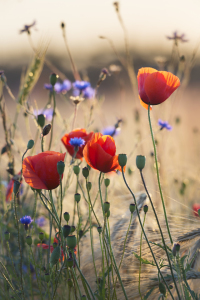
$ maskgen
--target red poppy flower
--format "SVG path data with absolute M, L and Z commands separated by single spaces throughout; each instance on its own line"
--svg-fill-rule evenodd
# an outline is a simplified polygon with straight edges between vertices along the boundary
M 27 183 L 32 187 L 36 189 L 43 189 L 50 190 L 54 189 L 59 186 L 60 180 L 60 178 L 57 169 L 57 163 L 60 161 L 64 161 L 65 155 L 67 153 L 62 153 L 51 151 L 46 151 L 34 156 L 30 156 L 26 157 L 23 161 L 22 169 L 24 178 L 26 182 Z
M 95 133 L 86 145 L 83 151 L 83 154 L 87 164 L 93 168 L 105 173 L 113 171 L 118 169 L 121 170 L 121 167 L 119 166 L 118 159 L 118 155 L 115 155 L 116 151 L 115 141 L 114 140 L 111 136 L 107 135 L 103 135 L 100 133 Z
M 160 104 L 166 100 L 180 85 L 180 81 L 178 77 L 169 72 L 163 71 L 157 71 L 156 69 L 150 68 L 142 68 L 140 69 L 139 69 L 137 77 L 138 81 L 138 85 L 139 95 L 142 101 L 147 104 L 156 105 Z
M 192 207 L 194 215 L 198 217 L 199 217 L 198 211 L 200 208 L 200 204 L 195 203 L 194 205 L 193 203 L 193 207 Z
M 61 140 L 66 148 L 69 154 L 72 156 L 74 155 L 74 145 L 73 147 L 70 143 L 70 139 L 76 138 L 80 138 L 84 140 L 85 142 L 85 144 L 79 147 L 78 151 L 75 158 L 80 159 L 82 159 L 83 155 L 83 150 L 85 146 L 92 136 L 93 134 L 93 132 L 91 132 L 88 134 L 85 129 L 75 129 L 69 133 L 64 135 Z

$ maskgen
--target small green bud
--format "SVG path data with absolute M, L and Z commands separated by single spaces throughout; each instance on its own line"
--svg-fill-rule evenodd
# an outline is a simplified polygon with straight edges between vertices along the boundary
M 70 236 L 67 236 L 67 246 L 72 249 L 74 249 L 75 248 L 77 243 L 76 236 L 74 235 Z
M 55 85 L 59 76 L 54 73 L 53 72 L 50 76 L 50 83 L 53 87 Z
M 57 170 L 59 175 L 62 175 L 64 173 L 65 163 L 63 161 L 59 161 L 57 164 Z
M 43 114 L 39 114 L 37 117 L 37 122 L 40 127 L 43 128 L 45 123 L 45 118 Z
M 146 159 L 145 156 L 139 155 L 136 157 L 136 165 L 139 170 L 142 170 L 145 166 Z
M 176 248 L 176 252 L 179 252 L 180 250 L 180 244 L 178 242 L 175 246 Z
M 67 267 L 71 268 L 71 266 L 72 268 L 74 263 L 72 258 L 68 258 L 66 261 L 66 263 Z
M 51 255 L 50 260 L 50 264 L 52 268 L 55 264 L 59 263 L 58 262 L 61 254 L 61 251 L 60 246 L 56 246 L 58 247 L 55 247 Z
M 26 242 L 30 247 L 32 244 L 32 237 L 30 236 L 26 236 Z
M 73 225 L 72 227 L 71 225 L 71 233 L 73 233 L 76 229 L 77 228 Z
M 110 207 L 110 203 L 108 202 L 104 202 L 103 207 L 105 213 L 107 213 L 109 211 Z
M 169 285 L 169 288 L 170 290 L 173 289 L 173 285 Z
M 159 289 L 160 293 L 162 293 L 165 297 L 166 293 L 166 289 L 165 286 L 161 281 L 159 284 Z
M 5 239 L 7 242 L 10 238 L 10 233 L 7 231 L 5 231 L 4 234 Z
M 49 273 L 45 273 L 45 274 L 44 278 L 47 283 L 50 281 L 50 274 Z
M 106 214 L 107 218 L 111 217 L 110 216 L 110 209 Z
M 73 283 L 71 279 L 69 278 L 67 281 L 69 288 L 72 288 L 73 287 Z
M 176 253 L 179 252 L 180 248 L 180 244 L 176 243 L 175 242 L 172 249 L 172 253 L 174 257 L 178 254 Z
M 45 125 L 42 131 L 42 135 L 44 136 L 48 135 L 48 134 L 50 131 L 52 127 L 52 125 L 51 124 L 47 124 L 46 127 Z
M 105 180 L 104 178 L 104 183 L 107 188 L 110 184 L 110 179 L 106 178 Z
M 80 167 L 77 165 L 76 164 L 73 168 L 74 173 L 77 175 L 80 173 Z
M 14 184 L 13 190 L 15 195 L 19 192 L 20 184 L 20 182 L 16 180 L 15 179 Z
M 118 159 L 119 165 L 123 168 L 125 165 L 126 167 L 127 159 L 127 155 L 125 154 L 120 154 L 118 155 Z
M 130 212 L 133 213 L 135 210 L 136 209 L 135 204 L 131 203 L 129 207 Z
M 63 218 L 67 221 L 65 222 L 68 222 L 70 218 L 70 216 L 68 212 L 65 212 L 63 216 L 65 217 Z
M 61 28 L 64 28 L 65 27 L 65 23 L 63 21 L 61 24 Z
M 53 245 L 54 250 L 57 246 L 59 244 L 55 242 L 54 242 Z
M 71 226 L 67 225 L 64 225 L 62 229 L 63 231 L 63 235 L 65 238 L 70 234 L 71 230 Z
M 102 232 L 102 227 L 100 226 L 96 228 L 98 229 L 97 230 L 99 234 Z
M 90 191 L 92 187 L 92 183 L 91 182 L 87 182 L 86 185 L 88 191 Z
M 34 240 L 34 244 L 36 247 L 38 243 L 40 243 L 39 239 L 37 238 L 35 238 Z
M 146 205 L 144 205 L 143 209 L 145 214 L 148 212 L 148 206 Z
M 34 140 L 29 140 L 27 145 L 27 149 L 32 149 L 34 145 Z
M 84 234 L 83 230 L 79 230 L 79 237 L 80 239 L 83 235 Z
M 75 201 L 76 201 L 78 204 L 81 198 L 81 195 L 78 193 L 77 192 L 74 196 Z
M 43 241 L 44 237 L 44 233 L 42 232 L 39 233 L 39 238 L 41 242 Z
M 85 178 L 87 178 L 89 175 L 89 169 L 86 167 L 85 166 L 82 170 L 82 173 Z

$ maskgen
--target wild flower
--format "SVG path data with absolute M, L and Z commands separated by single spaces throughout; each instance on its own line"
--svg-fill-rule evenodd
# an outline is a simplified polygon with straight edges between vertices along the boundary
M 45 226 L 45 224 L 46 222 L 44 217 L 40 217 L 36 219 L 35 222 L 39 227 L 41 227 Z
M 74 137 L 76 138 L 71 138 L 69 141 L 70 145 L 72 145 L 74 147 L 79 147 L 84 145 L 85 143 L 85 141 L 81 138 L 80 138 Z
M 167 121 L 162 121 L 160 118 L 158 121 L 158 125 L 160 126 L 160 130 L 164 129 L 165 128 L 170 131 L 172 130 L 172 126 L 170 125 L 169 124 Z
M 53 88 L 51 84 L 46 83 L 45 85 L 44 83 L 44 87 L 46 90 L 53 91 Z
M 77 152 L 75 158 L 80 159 L 82 159 L 83 155 L 83 150 L 85 146 L 92 136 L 93 134 L 93 132 L 87 133 L 85 129 L 75 129 L 69 133 L 64 135 L 61 140 L 64 145 L 66 148 L 69 154 L 73 157 L 75 149 L 74 148 L 74 144 L 73 146 L 70 142 L 72 139 L 72 143 L 78 142 L 80 145 L 80 141 L 81 143 Z M 83 142 L 77 139 L 80 139 L 80 138 L 85 142 L 83 145 Z M 73 139 L 76 138 L 76 140 Z
M 22 224 L 27 225 L 31 225 L 29 224 L 33 221 L 30 216 L 25 216 L 21 218 L 20 221 Z
M 35 20 L 32 24 L 28 25 L 24 25 L 24 27 L 21 31 L 20 29 L 20 33 L 27 32 L 29 35 L 30 33 L 30 28 L 34 27 L 36 25 L 36 21 Z
M 82 91 L 88 87 L 92 86 L 91 85 L 90 82 L 84 81 L 78 81 L 78 80 L 74 82 L 73 85 L 74 88 L 79 90 Z
M 45 118 L 48 122 L 51 122 L 53 115 L 53 108 L 48 108 L 44 110 L 43 109 L 35 110 L 34 109 L 34 114 L 36 117 L 41 114 L 43 114 Z
M 107 127 L 102 130 L 102 134 L 105 135 L 109 135 L 113 137 L 118 135 L 120 133 L 121 129 L 119 127 L 117 128 L 114 126 L 109 126 Z
M 151 105 L 156 105 L 160 104 L 170 97 L 170 96 L 180 85 L 180 81 L 178 77 L 169 72 L 163 71 L 157 71 L 156 69 L 150 68 L 141 68 L 138 72 L 137 78 L 138 80 L 138 84 L 139 96 L 141 100 L 144 104 L 143 106 L 146 107 L 150 104 Z
M 68 80 L 64 80 L 63 83 L 61 83 L 57 82 L 54 87 L 55 90 L 57 94 L 61 94 L 59 93 L 65 94 L 70 90 L 72 85 L 70 81 Z
M 23 176 L 25 180 L 32 188 L 37 189 L 41 189 L 50 190 L 54 189 L 59 186 L 60 182 L 60 177 L 57 171 L 57 163 L 60 161 L 64 161 L 65 155 L 67 153 L 62 153 L 51 151 L 46 151 L 39 154 L 33 156 L 29 156 L 24 159 L 23 162 L 22 168 Z
M 166 36 L 167 39 L 177 41 L 175 42 L 179 41 L 184 42 L 188 42 L 188 40 L 184 38 L 185 36 L 185 34 L 178 35 L 177 31 L 176 30 L 170 38 L 170 36 Z
M 83 97 L 87 99 L 93 99 L 95 95 L 95 89 L 92 88 L 92 87 L 88 87 L 84 89 L 83 92 Z
M 199 217 L 198 211 L 200 208 L 200 204 L 196 203 L 194 205 L 193 203 L 192 209 L 195 216 Z
M 95 133 L 86 145 L 83 151 L 83 154 L 86 161 L 89 166 L 100 171 L 104 173 L 107 173 L 116 170 L 121 170 L 121 167 L 119 166 L 118 159 L 118 155 L 115 155 L 116 151 L 116 148 L 114 139 L 110 136 L 106 135 L 102 135 L 101 133 Z

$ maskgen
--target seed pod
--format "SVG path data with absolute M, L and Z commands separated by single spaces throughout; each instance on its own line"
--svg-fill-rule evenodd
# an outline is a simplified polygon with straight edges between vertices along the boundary
M 44 136 L 48 135 L 48 134 L 50 131 L 52 127 L 52 125 L 51 124 L 47 124 L 43 129 L 42 134 Z
M 76 229 L 77 228 L 73 225 L 72 227 L 71 225 L 71 233 L 73 233 Z
M 39 114 L 37 117 L 37 122 L 40 127 L 43 128 L 45 123 L 45 118 L 43 114 Z
M 86 167 L 85 166 L 82 170 L 82 173 L 85 178 L 87 178 L 89 175 L 89 169 Z
M 73 267 L 74 263 L 72 258 L 68 258 L 66 261 L 67 268 L 68 267 L 70 268 Z
M 109 211 L 110 207 L 110 203 L 108 202 L 104 202 L 103 207 L 105 213 L 107 213 Z
M 67 246 L 72 249 L 74 249 L 75 248 L 77 243 L 76 236 L 74 235 L 70 236 L 68 236 L 67 239 Z
M 71 230 L 71 226 L 67 225 L 64 225 L 62 229 L 63 231 L 63 235 L 65 238 L 70 234 Z
M 119 164 L 122 168 L 126 165 L 127 161 L 127 155 L 125 154 L 119 154 L 118 156 L 118 160 Z
M 61 251 L 60 246 L 57 246 L 53 251 L 50 258 L 50 264 L 52 268 L 55 264 L 59 263 L 58 262 L 61 254 Z
M 77 165 L 76 164 L 73 168 L 74 173 L 77 175 L 78 175 L 80 171 L 80 167 Z
M 39 236 L 40 241 L 43 241 L 44 237 L 44 233 L 42 231 L 41 233 L 40 231 Z
M 27 145 L 27 149 L 32 149 L 34 145 L 34 140 L 29 140 Z
M 159 284 L 159 289 L 160 293 L 162 293 L 165 297 L 166 293 L 166 289 L 165 286 L 161 281 Z
M 97 230 L 99 234 L 102 232 L 102 227 L 100 226 L 96 228 L 98 229 Z
M 67 212 L 64 213 L 64 218 L 66 221 L 67 223 L 69 221 L 70 217 L 69 213 Z
M 143 209 L 145 214 L 148 212 L 148 206 L 146 205 L 144 205 Z
M 136 207 L 135 208 L 135 204 L 131 203 L 129 207 L 130 212 L 133 213 L 134 212 Z
M 139 170 L 142 170 L 145 166 L 146 159 L 145 156 L 139 155 L 136 157 L 136 165 Z
M 26 242 L 30 247 L 32 244 L 32 237 L 31 236 L 27 236 L 26 238 Z
M 47 283 L 50 281 L 50 274 L 49 273 L 45 273 L 45 274 L 44 278 Z
M 78 193 L 77 192 L 74 196 L 75 201 L 76 201 L 78 204 L 81 198 L 81 195 Z
M 110 183 L 110 179 L 109 178 L 105 178 L 107 179 L 104 179 L 104 183 L 106 187 L 108 187 Z
M 62 175 L 64 173 L 65 163 L 63 161 L 59 161 L 57 164 L 57 170 L 59 175 Z

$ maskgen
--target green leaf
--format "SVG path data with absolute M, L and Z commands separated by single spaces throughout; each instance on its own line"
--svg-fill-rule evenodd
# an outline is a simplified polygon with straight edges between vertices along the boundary
M 153 261 L 151 262 L 146 259 L 144 259 L 137 254 L 138 253 L 133 252 L 133 253 L 138 260 L 141 261 L 142 264 L 149 264 L 153 266 L 156 266 L 154 262 Z
M 155 288 L 154 286 L 153 288 L 149 290 L 146 294 L 143 299 L 145 300 L 149 299 L 148 298 L 151 294 Z

